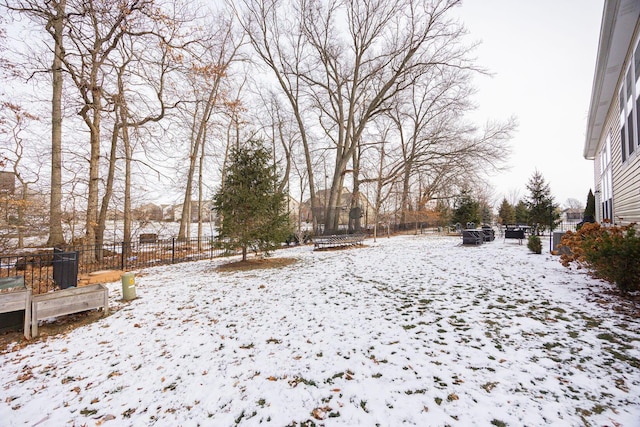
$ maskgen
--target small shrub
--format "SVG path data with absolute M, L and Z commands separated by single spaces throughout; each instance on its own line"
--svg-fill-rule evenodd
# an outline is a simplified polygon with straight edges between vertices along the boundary
M 536 235 L 530 235 L 528 239 L 527 246 L 531 251 L 537 254 L 541 254 L 542 252 L 542 246 L 541 239 Z
M 566 246 L 571 250 L 571 254 L 562 254 L 561 263 L 567 267 L 574 263 L 580 268 L 584 267 L 589 269 L 595 277 L 600 278 L 615 284 L 624 293 L 640 289 L 640 237 L 636 234 L 635 223 L 625 226 L 608 226 L 604 227 L 597 223 L 591 224 L 586 223 L 576 232 L 567 232 L 561 241 L 561 246 Z

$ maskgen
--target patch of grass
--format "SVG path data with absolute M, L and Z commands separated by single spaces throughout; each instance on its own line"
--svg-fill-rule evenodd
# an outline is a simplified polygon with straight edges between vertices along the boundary
M 88 416 L 92 416 L 96 414 L 97 414 L 98 411 L 94 409 L 83 408 L 80 412 L 81 415 Z
M 497 427 L 506 427 L 507 425 L 506 423 L 500 420 L 494 419 L 491 421 L 491 425 L 493 425 Z
M 418 389 L 416 390 L 409 390 L 405 391 L 406 396 L 407 395 L 420 394 L 424 394 L 426 393 L 426 389 Z
M 564 346 L 560 343 L 556 342 L 546 342 L 548 343 L 544 343 L 543 346 L 546 350 L 550 350 L 556 347 L 562 347 Z
M 225 272 L 247 271 L 259 269 L 280 268 L 296 263 L 298 260 L 294 258 L 251 258 L 244 261 L 233 262 L 221 265 L 216 268 L 218 271 Z
M 405 325 L 402 327 L 406 330 L 409 330 L 417 327 L 416 326 L 415 324 L 410 324 L 412 325 Z
M 292 379 L 288 381 L 288 382 L 291 387 L 295 387 L 299 384 L 301 383 L 305 385 L 310 386 L 317 387 L 317 385 L 314 380 L 309 380 L 302 377 L 297 376 Z
M 608 349 L 608 350 L 616 360 L 622 361 L 627 363 L 635 368 L 640 368 L 640 360 L 634 357 L 629 356 L 626 354 L 616 351 L 612 349 Z
M 589 329 L 597 327 L 602 323 L 602 320 L 600 320 L 590 317 L 583 315 L 582 318 L 586 323 L 585 327 Z
M 610 333 L 601 333 L 596 336 L 596 337 L 601 340 L 607 341 L 613 343 L 617 343 L 617 341 L 615 337 Z
M 443 399 L 439 397 L 435 397 L 434 400 L 436 404 L 440 406 L 442 403 Z

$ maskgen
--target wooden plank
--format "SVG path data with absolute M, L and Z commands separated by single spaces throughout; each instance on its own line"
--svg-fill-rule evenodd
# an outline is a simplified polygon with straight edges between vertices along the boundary
M 103 315 L 108 314 L 108 290 L 104 285 L 98 284 L 80 288 L 72 288 L 45 294 L 37 295 L 32 298 L 31 311 L 31 330 L 34 337 L 38 335 L 38 321 L 53 317 L 71 314 L 92 309 L 103 308 L 104 310 Z
M 32 290 L 27 288 L 27 294 L 25 302 L 24 330 L 23 332 L 26 339 L 31 339 L 31 320 L 32 298 Z
M 39 316 L 38 320 L 42 320 L 51 317 L 55 317 L 79 312 L 102 307 L 104 299 L 101 294 L 96 293 L 92 295 L 87 295 L 80 297 L 71 297 L 68 301 L 56 300 L 51 300 L 40 303 L 38 307 Z
M 23 332 L 26 339 L 30 338 L 31 305 L 32 295 L 31 289 L 25 289 L 14 291 L 7 293 L 0 294 L 0 313 L 10 312 L 23 310 L 25 311 L 24 320 L 24 330 Z
M 0 294 L 0 313 L 3 313 L 20 310 L 25 310 L 27 305 L 26 301 L 29 299 L 27 294 L 30 294 L 30 290 L 24 289 L 23 290 Z

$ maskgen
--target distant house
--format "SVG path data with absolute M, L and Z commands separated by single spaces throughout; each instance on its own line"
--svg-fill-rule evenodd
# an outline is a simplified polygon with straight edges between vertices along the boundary
M 614 223 L 640 222 L 640 0 L 605 0 L 588 119 L 587 129 L 583 155 L 587 159 L 594 160 L 595 191 L 596 203 L 596 221 L 609 220 Z
M 561 220 L 564 225 L 570 227 L 575 226 L 583 220 L 584 209 L 569 208 L 563 210 L 561 214 Z
M 349 189 L 343 188 L 340 200 L 337 207 L 340 211 L 340 215 L 339 224 L 346 227 L 349 222 L 349 215 L 351 208 L 353 196 Z M 374 216 L 374 208 L 363 193 L 359 193 L 359 199 L 358 204 L 361 210 L 361 226 L 365 228 L 369 220 L 373 220 Z M 327 201 L 329 196 L 329 190 L 320 190 L 316 192 L 317 207 L 316 218 L 319 224 L 324 224 L 324 220 Z M 311 207 L 311 200 L 309 199 L 300 205 L 300 215 L 303 221 L 310 223 L 313 219 Z
M 137 220 L 158 221 L 162 221 L 163 217 L 163 211 L 161 206 L 152 203 L 148 203 L 133 209 L 134 217 Z
M 170 206 L 163 206 L 163 218 L 167 221 L 181 221 L 183 204 L 178 204 Z M 214 213 L 212 211 L 213 203 L 209 200 L 202 201 L 202 222 L 208 222 L 215 217 Z M 191 201 L 190 218 L 192 222 L 198 222 L 198 201 Z

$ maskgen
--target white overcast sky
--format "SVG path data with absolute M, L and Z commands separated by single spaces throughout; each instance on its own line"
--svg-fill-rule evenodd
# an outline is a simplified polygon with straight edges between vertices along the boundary
M 476 102 L 479 106 L 476 120 L 505 119 L 512 115 L 517 117 L 519 125 L 511 144 L 513 153 L 509 161 L 510 170 L 492 178 L 497 200 L 517 190 L 521 198 L 527 195 L 526 183 L 537 168 L 550 185 L 555 201 L 563 205 L 568 198 L 575 198 L 585 204 L 588 191 L 593 187 L 593 162 L 584 159 L 582 155 L 604 0 L 464 0 L 457 12 L 469 32 L 469 39 L 482 42 L 476 51 L 477 63 L 493 73 L 493 77 L 479 77 L 474 80 L 477 88 Z

